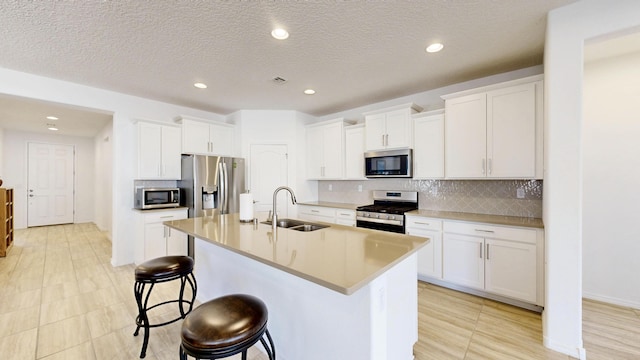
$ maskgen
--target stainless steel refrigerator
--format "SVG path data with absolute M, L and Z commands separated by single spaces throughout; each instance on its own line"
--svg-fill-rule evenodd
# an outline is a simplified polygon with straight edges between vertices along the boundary
M 189 218 L 211 216 L 215 214 L 226 214 L 239 212 L 239 194 L 246 192 L 245 175 L 245 160 L 241 158 L 224 157 L 200 155 L 182 155 L 182 180 L 178 182 L 181 192 L 182 205 L 189 207 L 188 214 Z M 193 257 L 193 239 L 189 236 L 189 255 Z

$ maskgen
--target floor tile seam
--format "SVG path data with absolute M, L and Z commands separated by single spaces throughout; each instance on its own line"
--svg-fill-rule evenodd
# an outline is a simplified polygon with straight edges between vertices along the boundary
M 469 338 L 466 345 L 465 353 L 463 359 L 466 359 L 468 354 L 469 354 L 470 349 L 473 338 L 477 333 L 478 329 L 477 329 L 480 316 L 485 305 L 483 301 L 482 306 L 478 312 L 476 319 L 474 323 L 474 327 L 470 337 Z

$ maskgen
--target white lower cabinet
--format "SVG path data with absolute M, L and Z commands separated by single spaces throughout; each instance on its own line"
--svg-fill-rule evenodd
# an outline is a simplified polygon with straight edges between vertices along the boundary
M 138 264 L 157 257 L 172 255 L 187 255 L 187 235 L 182 232 L 171 229 L 163 225 L 164 221 L 187 219 L 187 209 L 173 210 L 164 210 L 140 211 L 136 212 L 136 226 L 135 239 L 136 243 L 135 252 L 135 263 Z
M 355 210 L 345 209 L 336 209 L 336 214 L 335 223 L 339 225 L 342 225 L 355 227 L 356 225 L 356 212 Z
M 405 215 L 406 227 L 405 233 L 413 236 L 426 237 L 430 238 L 430 242 L 418 251 L 418 276 L 421 278 L 428 277 L 438 279 L 442 279 L 442 220 L 415 216 Z
M 298 217 L 303 220 L 313 221 L 317 221 L 348 226 L 356 226 L 356 214 L 355 210 L 338 208 L 334 208 L 322 206 L 303 205 L 299 205 L 298 212 Z
M 473 223 L 445 221 L 443 225 L 443 245 L 442 250 L 443 280 L 452 283 L 535 304 L 542 305 L 542 251 L 538 251 L 542 244 L 542 232 L 534 229 L 515 228 Z

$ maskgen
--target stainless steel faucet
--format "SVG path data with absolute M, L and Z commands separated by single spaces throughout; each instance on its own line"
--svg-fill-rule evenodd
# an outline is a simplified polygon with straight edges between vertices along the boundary
M 291 197 L 292 204 L 295 205 L 296 203 L 296 198 L 294 193 L 292 189 L 286 186 L 283 186 L 276 188 L 273 194 L 273 207 L 271 220 L 272 224 L 272 228 L 274 233 L 275 234 L 277 226 L 277 195 L 280 190 L 286 190 L 290 193 Z

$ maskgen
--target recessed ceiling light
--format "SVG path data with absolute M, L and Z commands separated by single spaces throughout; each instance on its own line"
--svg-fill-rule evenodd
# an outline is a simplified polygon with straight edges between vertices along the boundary
M 55 124 L 47 124 L 48 131 L 49 130 L 54 131 L 58 131 L 58 129 Z
M 57 120 L 60 118 L 53 116 L 47 116 L 46 119 L 51 120 Z
M 305 91 L 304 89 L 304 94 L 311 95 L 315 94 L 315 90 L 311 89 L 306 89 Z
M 207 87 L 207 85 L 203 83 L 201 83 L 197 82 L 199 83 L 194 83 L 194 87 L 201 89 L 206 89 Z
M 286 39 L 289 37 L 289 33 L 284 29 L 280 28 L 275 28 L 271 33 L 272 37 L 276 38 L 274 39 L 282 40 Z
M 426 48 L 426 50 L 427 52 L 432 53 L 438 52 L 442 50 L 444 46 L 443 44 L 439 43 L 434 43 L 430 45 Z

